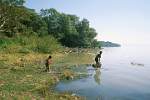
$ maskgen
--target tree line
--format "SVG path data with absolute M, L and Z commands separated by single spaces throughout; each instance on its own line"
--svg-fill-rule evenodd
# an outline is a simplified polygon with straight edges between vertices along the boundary
M 96 37 L 97 33 L 95 29 L 90 27 L 90 24 L 88 20 L 86 19 L 80 19 L 78 16 L 69 14 L 61 13 L 57 11 L 57 10 L 53 8 L 47 9 L 41 9 L 40 13 L 36 13 L 34 9 L 30 9 L 22 5 L 26 2 L 23 0 L 0 0 L 0 36 L 3 37 L 8 37 L 13 38 L 17 36 L 31 36 L 35 35 L 42 38 L 44 36 L 48 36 L 48 35 L 55 38 L 58 41 L 64 46 L 71 47 L 94 47 L 99 46 L 99 43 L 94 38 Z

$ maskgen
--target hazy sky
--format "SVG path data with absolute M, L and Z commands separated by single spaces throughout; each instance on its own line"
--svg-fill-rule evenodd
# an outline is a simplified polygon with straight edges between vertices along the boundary
M 38 11 L 43 8 L 54 8 L 60 12 L 68 13 L 70 14 L 74 14 L 82 18 L 86 18 L 90 21 L 91 27 L 95 28 L 98 34 L 97 39 L 100 40 L 110 41 L 119 43 L 124 44 L 146 44 L 146 43 L 150 44 L 150 40 L 149 42 L 150 36 L 150 0 L 26 0 L 26 4 L 25 5 L 30 8 L 36 9 Z

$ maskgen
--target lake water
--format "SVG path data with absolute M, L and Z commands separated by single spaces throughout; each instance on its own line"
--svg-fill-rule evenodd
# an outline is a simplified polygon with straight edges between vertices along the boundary
M 93 69 L 90 65 L 87 69 L 89 71 L 87 72 L 93 74 L 85 78 L 66 82 L 61 82 L 57 85 L 55 89 L 60 92 L 69 91 L 77 95 L 86 97 L 87 100 L 150 100 L 150 47 L 148 46 L 127 46 L 125 47 L 104 48 L 103 51 L 101 62 L 102 64 L 102 68 L 97 70 Z

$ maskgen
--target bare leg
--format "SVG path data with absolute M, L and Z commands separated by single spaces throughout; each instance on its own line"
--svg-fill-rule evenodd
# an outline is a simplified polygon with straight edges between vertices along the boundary
M 101 63 L 100 62 L 96 62 L 96 66 L 97 68 L 101 68 Z

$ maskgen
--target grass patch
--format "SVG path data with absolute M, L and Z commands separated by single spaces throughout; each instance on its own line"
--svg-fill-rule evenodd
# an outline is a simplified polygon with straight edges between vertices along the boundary
M 2 53 L 0 57 L 0 99 L 3 100 L 12 100 L 10 99 L 17 100 L 30 100 L 34 99 L 41 100 L 41 99 L 48 100 L 76 100 L 85 99 L 80 97 L 74 96 L 70 96 L 72 95 L 67 93 L 61 94 L 59 94 L 53 91 L 53 87 L 59 80 L 70 77 L 69 78 L 73 77 L 74 78 L 78 77 L 77 73 L 83 71 L 81 72 L 85 71 L 85 67 L 83 65 L 91 63 L 93 63 L 93 57 L 95 56 L 85 53 L 79 53 L 81 54 L 75 53 L 67 53 L 67 54 L 60 52 L 62 53 L 56 53 L 52 54 L 52 57 L 53 63 L 51 66 L 51 70 L 56 72 L 61 72 L 61 74 L 51 74 L 44 72 L 45 68 L 44 62 L 45 60 L 49 55 L 50 54 L 36 53 L 30 52 L 32 53 Z M 84 64 L 81 66 L 79 65 Z

